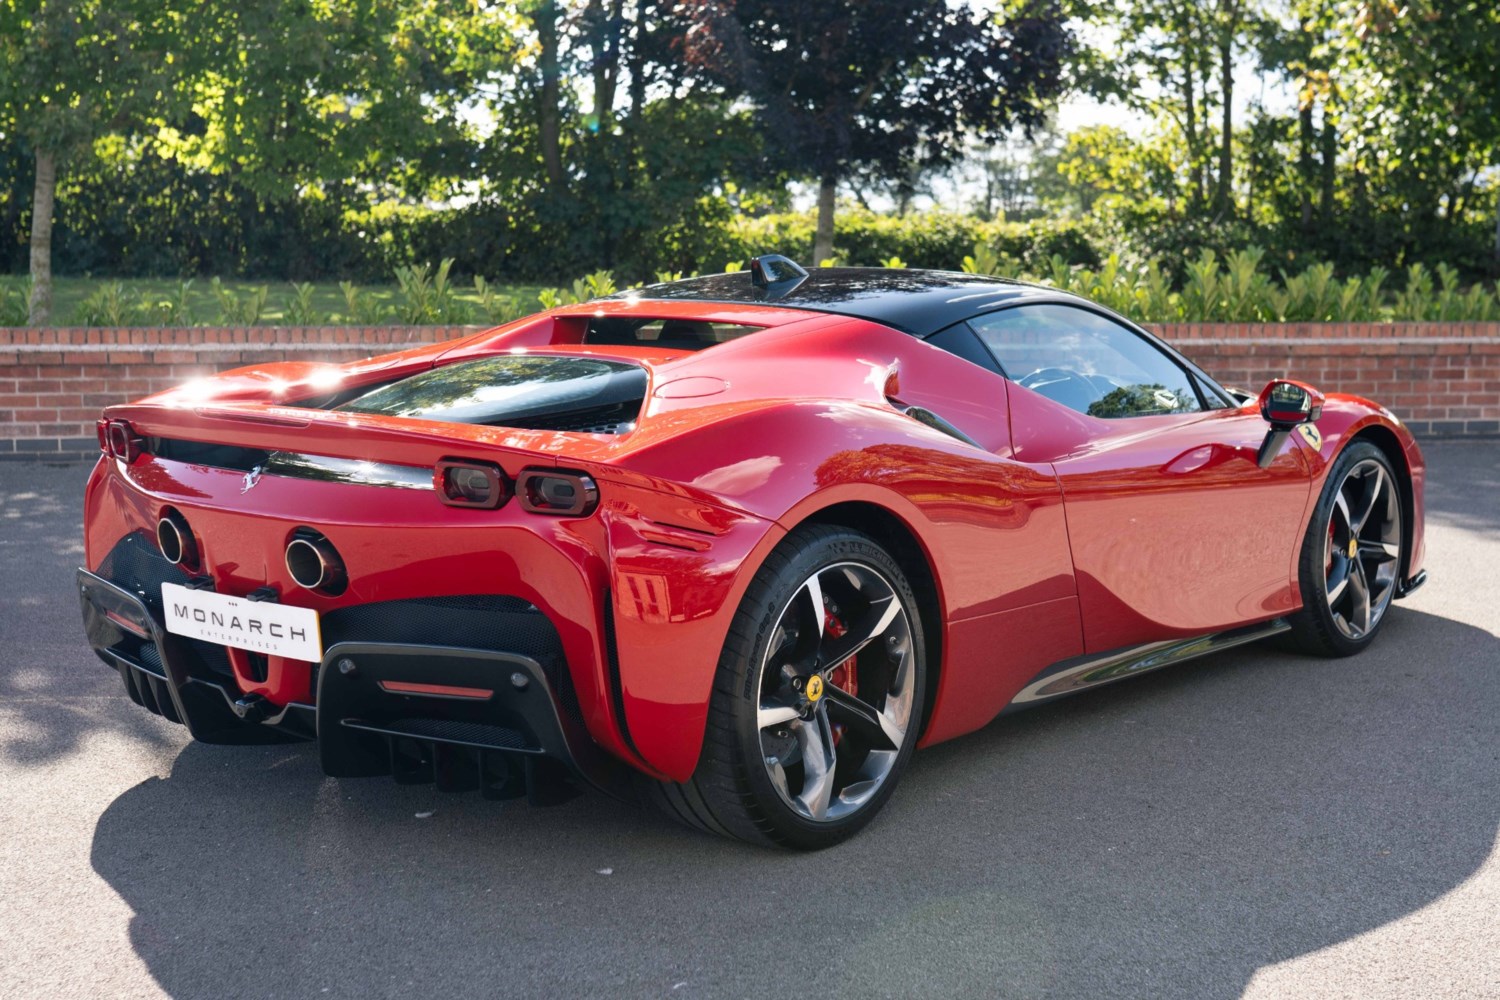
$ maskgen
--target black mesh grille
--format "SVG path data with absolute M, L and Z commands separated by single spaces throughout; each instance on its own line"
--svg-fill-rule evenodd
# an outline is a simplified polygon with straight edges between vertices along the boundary
M 554 627 L 538 609 L 521 599 L 507 596 L 467 595 L 455 597 L 408 599 L 351 606 L 331 611 L 322 616 L 322 630 L 325 647 L 340 642 L 398 643 L 464 647 L 517 653 L 537 659 L 544 667 L 561 662 L 561 644 Z
M 143 532 L 134 532 L 121 540 L 101 563 L 98 574 L 120 587 L 137 595 L 158 619 L 162 618 L 161 585 L 166 582 L 186 584 L 190 574 L 163 558 L 154 541 Z M 189 660 L 184 665 L 191 674 L 211 680 L 213 675 L 225 678 L 234 676 L 225 648 L 199 639 L 180 638 L 181 645 Z M 142 643 L 138 655 L 157 673 L 164 673 L 159 654 L 153 642 Z M 125 653 L 132 653 L 133 649 L 120 649 Z
M 143 532 L 138 531 L 125 536 L 103 560 L 97 574 L 120 587 L 141 597 L 151 611 L 159 614 L 161 610 L 161 584 L 166 582 L 185 584 L 190 575 L 181 568 L 167 561 L 161 554 L 154 541 Z
M 536 416 L 507 421 L 501 425 L 529 429 L 611 434 L 623 433 L 633 428 L 640 409 L 640 404 L 636 402 L 574 411 L 554 416 Z

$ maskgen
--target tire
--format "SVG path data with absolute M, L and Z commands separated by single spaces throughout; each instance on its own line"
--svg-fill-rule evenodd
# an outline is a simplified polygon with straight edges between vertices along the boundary
M 1398 588 L 1403 561 L 1404 519 L 1401 481 L 1382 450 L 1367 441 L 1355 441 L 1338 456 L 1325 482 L 1301 549 L 1297 570 L 1304 607 L 1289 618 L 1292 628 L 1286 643 L 1295 650 L 1327 657 L 1350 656 L 1368 647 L 1378 632 Z
M 809 525 L 794 530 L 771 554 L 756 575 L 737 610 L 717 668 L 703 750 L 696 771 L 685 784 L 648 782 L 648 797 L 675 818 L 694 828 L 758 844 L 812 850 L 837 844 L 865 826 L 888 800 L 917 743 L 926 689 L 925 643 L 915 595 L 895 559 L 868 536 L 841 527 Z

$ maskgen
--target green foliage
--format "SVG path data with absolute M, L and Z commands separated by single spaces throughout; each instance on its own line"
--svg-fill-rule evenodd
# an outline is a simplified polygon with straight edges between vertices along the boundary
M 1457 269 L 1443 263 L 1437 266 L 1437 281 L 1435 285 L 1432 272 L 1420 264 L 1413 264 L 1407 271 L 1405 288 L 1396 296 L 1393 311 L 1393 319 L 1409 321 L 1433 320 L 1452 322 L 1500 322 L 1500 288 L 1493 294 L 1477 283 L 1464 292 L 1460 287 Z
M 29 279 L 17 282 L 0 281 L 0 327 L 18 327 L 25 326 L 28 320 L 31 283 Z
M 389 313 L 371 296 L 364 292 L 351 281 L 343 281 L 338 286 L 343 297 L 344 307 L 342 318 L 344 323 L 362 326 L 372 326 L 381 325 Z
M 292 296 L 284 312 L 284 321 L 287 325 L 298 326 L 320 326 L 327 318 L 317 307 L 315 303 L 316 288 L 312 283 L 291 283 Z
M 128 292 L 120 282 L 111 282 L 101 286 L 83 302 L 74 321 L 77 325 L 87 327 L 125 327 L 139 325 L 144 311 L 137 297 Z
M 396 315 L 402 322 L 413 325 L 462 325 L 470 322 L 473 318 L 470 304 L 458 298 L 450 278 L 450 273 L 454 262 L 453 258 L 443 258 L 434 272 L 427 264 L 395 268 L 395 277 L 403 301 L 397 306 Z
M 497 292 L 494 287 L 481 276 L 476 275 L 473 280 L 477 304 L 478 315 L 492 325 L 505 325 L 524 315 L 524 310 L 520 302 L 513 296 Z
M 1441 267 L 1436 284 L 1429 270 L 1417 264 L 1407 270 L 1405 288 L 1393 296 L 1386 291 L 1390 272 L 1377 267 L 1365 275 L 1339 279 L 1329 264 L 1312 264 L 1298 273 L 1274 275 L 1264 267 L 1264 252 L 1254 247 L 1221 257 L 1207 250 L 1186 266 L 1187 275 L 1180 289 L 1174 289 L 1166 271 L 1154 262 L 1138 267 L 1126 266 L 1118 254 L 1111 254 L 1098 270 L 1073 266 L 1060 256 L 1053 256 L 1042 274 L 1021 277 L 1091 299 L 1140 322 L 1365 322 L 1394 320 L 1460 322 L 1500 321 L 1500 290 L 1479 283 L 1462 290 L 1456 268 Z
M 232 289 L 216 277 L 211 280 L 211 289 L 219 309 L 218 324 L 228 326 L 248 326 L 257 324 L 265 312 L 269 292 L 267 287 L 263 285 L 242 292 Z
M 538 298 L 543 309 L 550 309 L 562 305 L 571 305 L 610 295 L 618 290 L 613 273 L 608 270 L 599 270 L 574 280 L 570 288 L 545 288 L 540 291 Z
M 1022 223 L 978 220 L 970 216 L 937 211 L 895 217 L 852 207 L 839 213 L 834 242 L 836 258 L 850 266 L 877 266 L 894 257 L 920 268 L 951 268 L 966 258 L 990 254 L 997 260 L 1008 257 L 1031 271 L 1044 270 L 1050 257 L 1058 254 L 1072 264 L 1098 266 L 1102 236 L 1084 222 L 1040 220 Z M 813 212 L 776 214 L 738 220 L 725 234 L 726 245 L 722 256 L 710 259 L 742 259 L 769 252 L 783 253 L 797 260 L 810 261 L 815 223 Z M 981 273 L 993 273 L 995 267 L 983 267 Z
M 963 257 L 961 268 L 963 272 L 972 274 L 1001 275 L 1002 259 L 984 240 L 975 242 L 972 253 Z

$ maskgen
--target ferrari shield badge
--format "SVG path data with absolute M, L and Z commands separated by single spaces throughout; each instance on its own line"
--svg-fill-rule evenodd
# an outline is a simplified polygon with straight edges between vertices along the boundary
M 1321 434 L 1316 425 L 1309 423 L 1299 425 L 1298 430 L 1299 432 L 1314 450 L 1320 450 L 1322 441 Z
M 808 679 L 805 691 L 806 696 L 810 702 L 816 702 L 822 697 L 824 687 L 822 677 L 814 673 Z

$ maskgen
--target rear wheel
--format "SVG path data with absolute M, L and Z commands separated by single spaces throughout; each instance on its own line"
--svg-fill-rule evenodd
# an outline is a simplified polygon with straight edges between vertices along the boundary
M 758 843 L 812 849 L 836 844 L 864 826 L 891 795 L 916 743 L 926 680 L 922 629 L 913 592 L 895 560 L 869 537 L 848 529 L 808 525 L 792 533 L 762 566 L 738 609 L 718 667 L 703 752 L 694 775 L 686 784 L 656 784 L 652 795 L 671 814 L 694 827 Z
M 1401 485 L 1385 454 L 1371 443 L 1360 441 L 1349 446 L 1337 459 L 1327 479 L 1304 543 L 1298 568 L 1304 607 L 1292 619 L 1291 643 L 1299 649 L 1325 656 L 1346 656 L 1360 651 L 1373 640 L 1396 593 L 1402 562 L 1403 516 Z

